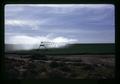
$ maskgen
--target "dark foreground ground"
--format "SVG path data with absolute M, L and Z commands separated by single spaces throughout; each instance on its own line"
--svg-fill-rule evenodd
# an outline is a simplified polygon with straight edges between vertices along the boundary
M 33 56 L 31 59 L 30 55 L 24 55 L 10 54 L 6 54 L 5 57 L 5 75 L 6 79 L 113 79 L 114 77 L 115 59 L 115 55 L 53 55 L 55 56 L 49 55 L 43 56 L 39 56 L 39 58 Z

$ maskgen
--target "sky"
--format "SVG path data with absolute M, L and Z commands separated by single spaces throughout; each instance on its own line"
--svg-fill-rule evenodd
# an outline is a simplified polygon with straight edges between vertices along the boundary
M 59 42 L 76 43 L 115 43 L 115 15 L 114 13 L 115 9 L 114 5 L 110 4 L 9 4 L 5 5 L 5 43 L 8 44 L 34 44 L 42 42 L 40 41 L 52 42 L 56 42 L 61 43 Z

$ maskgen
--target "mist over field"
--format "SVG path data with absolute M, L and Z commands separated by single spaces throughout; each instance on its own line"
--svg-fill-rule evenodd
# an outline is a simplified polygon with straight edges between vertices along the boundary
M 48 43 L 44 43 L 45 45 L 45 47 L 40 47 L 39 48 L 40 44 L 5 44 L 5 51 L 19 50 L 27 50 L 36 49 L 40 49 L 53 48 L 59 48 L 64 47 L 68 45 L 68 43 L 56 43 L 50 42 Z

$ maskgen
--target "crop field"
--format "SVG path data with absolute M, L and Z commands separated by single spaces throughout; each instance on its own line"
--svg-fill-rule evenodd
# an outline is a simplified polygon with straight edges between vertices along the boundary
M 9 53 L 24 54 L 29 54 L 36 53 L 51 54 L 53 55 L 58 54 L 114 54 L 115 52 L 115 44 L 102 44 L 98 43 L 100 44 L 74 44 L 59 48 L 52 48 L 42 49 L 38 49 L 24 50 L 14 51 L 16 52 L 13 51 L 7 52 L 5 53 Z M 11 51 L 11 46 L 10 49 Z
M 5 52 L 5 78 L 8 79 L 114 79 L 115 75 L 114 68 L 115 70 L 115 45 L 113 44 L 73 44 L 75 45 L 71 45 L 65 48 L 40 49 L 26 50 L 17 51 Z

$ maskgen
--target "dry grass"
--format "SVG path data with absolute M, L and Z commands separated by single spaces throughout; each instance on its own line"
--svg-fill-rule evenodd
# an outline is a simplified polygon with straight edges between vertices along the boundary
M 9 55 L 7 56 L 10 58 L 6 58 L 5 61 L 5 74 L 7 79 L 110 79 L 114 78 L 114 73 L 115 63 L 114 59 L 115 61 L 114 55 L 93 55 L 95 56 L 87 55 L 82 55 L 64 56 L 41 56 L 41 59 L 40 57 L 38 61 L 35 57 L 35 59 L 31 59 L 27 58 L 29 60 L 24 60 L 24 58 L 14 58 L 14 56 L 13 55 L 11 59 L 9 56 Z M 18 57 L 20 57 L 19 55 Z

